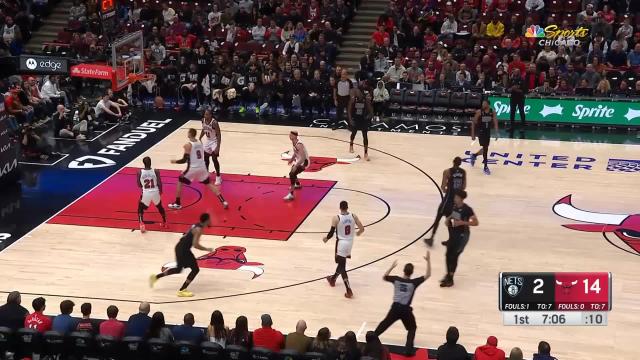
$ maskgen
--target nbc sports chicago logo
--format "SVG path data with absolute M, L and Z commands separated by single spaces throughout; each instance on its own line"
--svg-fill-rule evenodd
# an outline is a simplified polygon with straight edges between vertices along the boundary
M 587 38 L 589 34 L 589 29 L 582 26 L 577 27 L 574 29 L 561 29 L 556 25 L 548 25 L 547 27 L 543 28 L 538 25 L 531 25 L 526 30 L 524 36 L 527 38 L 533 38 L 540 39 L 537 45 L 544 46 L 579 46 L 583 40 Z

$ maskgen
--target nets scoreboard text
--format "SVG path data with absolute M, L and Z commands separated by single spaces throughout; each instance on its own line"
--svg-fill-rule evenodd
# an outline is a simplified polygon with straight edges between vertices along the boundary
M 500 273 L 499 280 L 499 301 L 505 325 L 607 325 L 607 311 L 611 311 L 612 307 L 611 293 L 612 287 L 612 277 L 610 272 L 560 272 L 558 273 Z

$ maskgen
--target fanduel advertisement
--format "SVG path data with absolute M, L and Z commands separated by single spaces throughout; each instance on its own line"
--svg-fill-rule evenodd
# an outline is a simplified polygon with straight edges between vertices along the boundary
M 9 136 L 9 129 L 7 123 L 5 120 L 4 107 L 4 102 L 0 106 L 0 186 L 4 187 L 6 184 L 15 182 L 17 180 L 18 168 L 18 148 L 16 143 L 12 142 Z
M 526 121 L 557 123 L 623 126 L 640 126 L 640 102 L 606 101 L 557 99 L 547 98 L 543 99 L 535 98 L 527 98 L 525 102 Z M 495 111 L 499 120 L 509 120 L 510 112 L 510 101 L 509 97 L 490 96 L 489 101 Z M 517 115 L 515 120 L 520 120 Z
M 67 58 L 57 58 L 45 56 L 25 55 L 21 55 L 19 58 L 19 70 L 23 73 L 29 73 L 46 75 L 51 74 L 69 74 L 69 63 Z

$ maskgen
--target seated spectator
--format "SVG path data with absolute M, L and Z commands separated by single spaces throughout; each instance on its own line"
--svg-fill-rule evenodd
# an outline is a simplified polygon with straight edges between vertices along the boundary
M 85 22 L 87 19 L 87 9 L 84 3 L 82 3 L 78 0 L 74 0 L 71 7 L 69 9 L 69 19 L 70 21 L 74 21 Z
M 41 333 L 51 330 L 52 324 L 51 318 L 43 314 L 46 307 L 46 300 L 42 297 L 37 297 L 32 301 L 32 305 L 34 312 L 26 317 L 24 321 L 24 328 L 34 329 Z
M 601 97 L 609 97 L 611 94 L 611 87 L 610 82 L 606 79 L 602 79 L 598 84 L 594 92 L 594 96 Z
M 629 66 L 637 70 L 640 70 L 640 43 L 636 43 L 633 50 L 629 52 L 627 59 L 628 61 L 628 66 Z
M 576 87 L 575 94 L 581 96 L 592 96 L 593 94 L 593 88 L 589 86 L 589 82 L 585 79 L 581 79 L 579 82 L 578 86 Z
M 598 14 L 603 20 L 605 22 L 610 25 L 614 23 L 616 19 L 616 15 L 615 10 L 611 9 L 609 5 L 605 4 L 603 7 L 602 11 Z
M 261 44 L 265 43 L 265 36 L 267 29 L 263 24 L 262 18 L 258 18 L 256 21 L 256 25 L 251 29 L 252 39 L 252 40 Z
M 408 75 L 409 79 L 411 82 L 415 82 L 418 78 L 418 77 L 424 73 L 424 72 L 418 65 L 418 61 L 414 59 L 413 61 L 412 59 L 411 65 L 407 70 Z
M 165 24 L 172 23 L 175 19 L 177 14 L 176 13 L 174 9 L 169 6 L 168 2 L 163 2 L 162 5 L 162 17 L 165 23 Z
M 16 39 L 21 39 L 21 35 L 19 26 L 14 23 L 14 19 L 10 16 L 6 16 L 4 24 L 0 29 L 0 33 L 2 36 L 2 40 L 8 48 Z
M 43 98 L 50 99 L 54 104 L 60 103 L 62 99 L 66 107 L 70 106 L 69 105 L 68 97 L 64 91 L 59 90 L 58 85 L 58 80 L 59 80 L 58 76 L 52 75 L 46 80 L 41 89 L 41 94 Z
M 471 82 L 466 79 L 463 73 L 458 72 L 456 80 L 451 86 L 461 89 L 464 91 L 470 90 L 471 86 Z
M 630 88 L 628 83 L 626 80 L 622 80 L 616 88 L 612 90 L 611 95 L 614 97 L 621 98 L 625 98 L 631 96 L 636 91 Z
M 532 12 L 541 11 L 545 6 L 544 0 L 526 0 L 525 3 L 525 9 L 530 12 Z
M 169 328 L 167 327 L 165 321 L 163 312 L 155 312 L 152 317 L 148 332 L 146 338 L 149 339 L 159 339 L 163 341 L 169 342 L 173 342 L 173 335 Z
M 359 348 L 356 336 L 353 331 L 348 331 L 338 342 L 337 359 L 344 360 L 358 360 L 361 358 L 362 354 Z
M 308 351 L 312 341 L 313 340 L 304 334 L 307 328 L 307 323 L 303 320 L 299 320 L 296 325 L 296 331 L 288 334 L 286 337 L 285 346 L 284 348 L 294 350 L 302 354 Z
M 627 60 L 627 56 L 622 49 L 621 44 L 616 44 L 612 48 L 607 54 L 606 58 L 606 62 L 609 67 L 615 68 L 628 67 L 629 65 Z
M 25 106 L 22 102 L 19 95 L 20 91 L 19 89 L 11 89 L 9 96 L 6 96 L 4 101 L 5 105 L 6 112 L 16 118 L 17 122 L 21 124 L 30 124 L 33 122 L 34 114 L 34 110 L 29 106 Z
M 567 80 L 565 78 L 561 78 L 558 84 L 555 89 L 555 94 L 558 95 L 564 95 L 562 96 L 572 95 L 574 92 L 574 88 L 568 84 Z
M 368 331 L 366 334 L 366 343 L 361 356 L 370 357 L 376 360 L 391 360 L 391 356 L 389 351 L 387 347 L 382 344 L 378 336 L 374 331 Z
M 382 47 L 384 43 L 384 38 L 389 38 L 389 34 L 386 32 L 385 27 L 384 25 L 380 25 L 376 31 L 372 33 L 372 45 L 375 46 Z
M 487 24 L 486 29 L 486 36 L 490 38 L 499 38 L 503 36 L 505 28 L 503 23 L 498 19 L 497 15 L 494 15 L 491 20 L 489 24 Z
M 88 125 L 86 120 L 79 121 L 77 124 L 74 124 L 74 120 L 71 115 L 64 106 L 64 105 L 57 105 L 57 110 L 52 119 L 56 130 L 56 134 L 60 137 L 65 138 L 74 138 L 78 140 L 85 140 L 86 138 L 87 127 Z
M 539 52 L 537 58 L 536 56 L 536 61 L 538 62 L 543 59 L 548 63 L 550 64 L 554 62 L 557 58 L 557 54 L 549 45 L 545 45 L 541 51 Z
M 161 43 L 159 38 L 154 38 L 153 43 L 150 47 L 151 57 L 151 62 L 156 65 L 161 65 L 167 56 L 167 52 L 166 49 L 162 43 Z
M 389 92 L 384 85 L 384 82 L 380 80 L 377 82 L 377 86 L 373 91 L 373 97 L 374 115 L 376 121 L 380 121 L 380 116 L 383 116 L 386 110 L 386 104 L 390 97 Z
M 385 75 L 386 81 L 393 83 L 399 83 L 403 73 L 406 72 L 406 68 L 402 65 L 401 60 L 398 56 L 394 61 L 394 65 L 389 68 L 389 69 Z
M 474 356 L 474 360 L 505 360 L 505 354 L 503 350 L 497 347 L 498 341 L 495 336 L 489 336 L 487 339 L 486 345 L 480 346 L 476 348 Z
M 296 41 L 303 44 L 307 37 L 307 32 L 302 22 L 298 22 L 295 29 L 293 36 Z
M 116 103 L 110 100 L 110 96 L 107 92 L 97 104 L 94 109 L 97 121 L 101 123 L 117 122 L 122 117 L 122 113 Z
M 549 81 L 545 79 L 543 83 L 543 85 L 536 87 L 533 91 L 538 94 L 541 95 L 550 95 L 554 93 L 555 89 L 554 88 L 550 86 Z
M 514 347 L 510 352 L 509 358 L 507 359 L 512 360 L 523 360 L 523 353 L 521 349 L 517 347 Z
M 316 336 L 312 341 L 310 345 L 310 351 L 324 354 L 328 358 L 333 358 L 335 355 L 335 350 L 331 341 L 331 334 L 329 329 L 323 326 L 318 332 Z
M 130 316 L 128 320 L 125 332 L 125 336 L 131 336 L 144 337 L 148 332 L 151 323 L 151 319 L 148 315 L 150 311 L 150 304 L 146 302 L 142 302 L 139 306 L 139 312 L 136 314 Z
M 544 341 L 540 341 L 538 345 L 538 352 L 534 354 L 533 355 L 533 360 L 557 360 L 555 357 L 551 356 L 550 352 L 551 352 L 550 344 L 548 342 Z
M 617 36 L 622 34 L 623 38 L 623 39 L 627 40 L 631 38 L 633 35 L 633 27 L 631 24 L 631 17 L 626 16 L 623 20 L 623 24 L 620 27 L 616 33 Z
M 441 27 L 440 36 L 439 35 L 439 40 L 449 39 L 453 39 L 454 34 L 458 32 L 458 26 L 457 22 L 452 14 L 449 14 L 443 23 Z
M 125 326 L 123 323 L 117 320 L 117 317 L 119 310 L 116 306 L 110 305 L 107 309 L 108 320 L 102 322 L 99 327 L 99 334 L 105 336 L 110 336 L 116 339 L 120 339 L 124 336 Z
M 277 44 L 281 41 L 281 34 L 282 30 L 277 26 L 276 21 L 272 19 L 270 22 L 270 26 L 266 29 L 265 34 L 265 41 L 268 41 L 272 43 Z
M 93 335 L 99 334 L 99 328 L 94 320 L 90 316 L 92 311 L 92 307 L 91 303 L 82 303 L 81 308 L 82 318 L 78 321 L 76 327 L 76 331 L 83 331 L 88 332 Z
M 598 15 L 594 10 L 594 6 L 593 3 L 587 3 L 584 10 L 578 14 L 576 18 L 578 22 L 579 23 L 583 24 L 588 23 L 592 23 L 593 21 Z
M 248 319 L 244 316 L 239 316 L 236 320 L 234 329 L 230 331 L 228 341 L 228 345 L 234 345 L 241 346 L 248 349 L 252 347 L 253 345 L 251 334 L 248 329 Z
M 636 97 L 640 97 L 640 80 L 636 81 L 633 96 Z
M 211 313 L 210 323 L 207 328 L 207 336 L 210 341 L 218 344 L 224 348 L 226 346 L 227 340 L 230 334 L 229 329 L 225 325 L 223 316 L 221 312 L 216 310 Z
M 70 300 L 63 300 L 60 304 L 60 315 L 55 316 L 52 323 L 52 330 L 60 333 L 66 335 L 76 330 L 76 321 L 70 315 L 73 311 L 75 304 Z
M 202 342 L 206 340 L 206 338 L 202 330 L 194 327 L 195 322 L 194 315 L 190 313 L 184 315 L 183 321 L 183 325 L 174 326 L 172 329 L 172 334 L 176 341 L 187 341 L 198 345 Z
M 276 352 L 280 350 L 284 345 L 284 337 L 282 333 L 272 328 L 273 323 L 270 315 L 266 314 L 262 314 L 261 319 L 262 327 L 253 331 L 253 345 L 256 347 L 262 347 L 270 350 Z
M 587 64 L 586 66 L 586 70 L 581 76 L 581 80 L 586 80 L 589 86 L 589 87 L 594 88 L 597 86 L 601 79 L 601 78 L 600 74 L 595 71 L 593 64 Z
M 474 10 L 471 5 L 465 3 L 460 9 L 458 12 L 458 22 L 465 25 L 473 23 L 475 19 L 476 13 L 477 15 L 477 10 Z
M 446 335 L 446 342 L 437 349 L 437 358 L 440 360 L 468 360 L 469 358 L 468 354 L 465 348 L 461 345 L 457 343 L 459 338 L 459 333 L 456 327 L 452 326 L 448 328 Z
M 21 303 L 21 295 L 18 291 L 13 291 L 8 294 L 6 304 L 0 306 L 0 326 L 7 327 L 15 331 L 23 327 L 26 319 L 29 314 L 28 310 L 20 305 Z

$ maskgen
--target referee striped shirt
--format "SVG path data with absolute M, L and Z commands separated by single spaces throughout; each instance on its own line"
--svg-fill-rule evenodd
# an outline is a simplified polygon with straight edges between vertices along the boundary
M 416 289 L 427 279 L 423 276 L 412 279 L 406 279 L 401 277 L 395 276 L 385 276 L 383 280 L 393 283 L 394 289 L 393 302 L 402 305 L 406 306 L 410 306 L 414 295 L 416 290 Z

